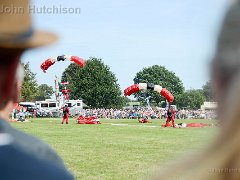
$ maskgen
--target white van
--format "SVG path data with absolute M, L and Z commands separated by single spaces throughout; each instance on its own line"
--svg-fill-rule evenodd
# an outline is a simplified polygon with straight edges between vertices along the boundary
M 36 106 L 39 111 L 43 113 L 48 114 L 48 116 L 59 117 L 63 116 L 62 115 L 62 110 L 60 110 L 64 105 L 65 104 L 67 104 L 70 110 L 70 116 L 73 116 L 81 114 L 83 110 L 83 104 L 82 100 L 69 100 L 67 101 L 63 104 L 61 102 L 61 104 L 57 101 L 50 100 L 46 100 L 44 101 L 36 101 Z
M 73 116 L 77 115 L 82 114 L 83 110 L 83 104 L 82 100 L 69 100 L 64 104 L 67 104 L 70 110 L 70 115 Z
M 34 102 L 20 102 L 19 105 L 26 108 L 27 110 L 27 112 L 32 112 L 30 113 L 34 112 L 35 108 L 36 110 L 36 106 Z
M 60 116 L 60 112 L 59 107 L 60 109 L 59 102 L 50 100 L 45 100 L 47 101 L 36 101 L 36 106 L 39 113 L 45 116 L 59 117 Z

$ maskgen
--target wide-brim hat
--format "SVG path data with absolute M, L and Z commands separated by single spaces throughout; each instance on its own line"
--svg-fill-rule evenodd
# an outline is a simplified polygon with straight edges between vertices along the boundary
M 49 32 L 44 31 L 34 30 L 32 26 L 31 14 L 29 10 L 30 6 L 29 0 L 1 0 L 0 3 L 0 47 L 7 48 L 31 48 L 40 46 L 48 44 L 56 41 L 58 37 L 54 34 Z

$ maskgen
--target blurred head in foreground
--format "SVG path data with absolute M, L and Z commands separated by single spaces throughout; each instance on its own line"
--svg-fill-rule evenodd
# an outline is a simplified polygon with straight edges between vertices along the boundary
M 34 30 L 32 26 L 31 17 L 27 10 L 28 10 L 29 3 L 28 0 L 14 1 L 2 0 L 0 3 L 3 7 L 14 7 L 14 11 L 13 9 L 12 12 L 4 12 L 0 13 L 0 110 L 3 110 L 10 101 L 18 102 L 19 98 L 19 91 L 17 76 L 16 74 L 21 55 L 26 50 L 30 48 L 36 47 L 48 44 L 55 41 L 57 39 L 55 35 L 51 33 L 47 32 L 39 31 Z
M 229 98 L 233 96 L 232 91 L 238 88 L 237 84 L 239 83 L 240 63 L 240 1 L 238 0 L 230 9 L 227 14 L 223 23 L 222 29 L 221 29 L 216 52 L 215 57 L 212 64 L 212 76 L 214 87 L 216 97 L 219 103 L 219 111 L 220 119 L 222 119 L 228 107 L 227 103 Z M 237 100 L 231 99 L 232 103 L 231 108 Z M 235 93 L 236 97 L 237 99 L 237 95 Z
M 225 179 L 231 180 L 240 179 L 240 104 L 240 31 L 240 0 L 236 0 L 229 10 L 226 15 L 220 32 L 216 51 L 214 59 L 212 63 L 212 73 L 213 89 L 219 105 L 218 114 L 222 125 L 220 133 L 215 142 L 200 155 L 194 156 L 184 162 L 167 167 L 165 171 L 163 170 L 157 175 L 157 179 L 193 179 L 197 180 L 200 179 L 204 180 Z M 170 173 L 174 171 L 174 175 Z
M 27 49 L 47 44 L 56 40 L 57 39 L 55 35 L 47 32 L 33 30 L 31 21 L 31 17 L 28 11 L 29 5 L 29 0 L 0 0 L 0 6 L 5 7 L 6 12 L 2 11 L 0 14 L 0 144 L 1 164 L 0 173 L 1 179 L 43 179 L 47 180 L 58 179 L 73 179 L 73 177 L 66 168 L 62 160 L 49 145 L 36 138 L 16 129 L 12 128 L 6 121 L 9 109 L 12 107 L 14 102 L 18 102 L 21 81 L 23 73 L 19 64 L 20 58 L 23 52 Z
M 27 0 L 16 1 L 2 0 L 0 3 L 1 6 L 6 7 L 14 7 L 14 11 L 13 9 L 12 12 L 4 12 L 0 13 L 0 110 L 4 108 L 10 99 L 14 100 L 18 100 L 16 95 L 18 90 L 16 84 L 16 72 L 22 53 L 26 50 L 30 48 L 36 47 L 48 44 L 55 41 L 57 39 L 55 35 L 51 33 L 47 32 L 33 30 L 30 13 L 29 15 L 28 11 L 29 1 Z

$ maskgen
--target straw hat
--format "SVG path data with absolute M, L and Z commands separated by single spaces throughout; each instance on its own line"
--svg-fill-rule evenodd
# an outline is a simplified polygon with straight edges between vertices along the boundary
M 57 36 L 49 32 L 46 32 L 33 30 L 32 26 L 31 15 L 29 12 L 29 4 L 30 6 L 29 0 L 1 0 L 0 3 L 0 47 L 7 48 L 30 48 L 40 46 L 47 44 L 48 44 L 57 40 Z

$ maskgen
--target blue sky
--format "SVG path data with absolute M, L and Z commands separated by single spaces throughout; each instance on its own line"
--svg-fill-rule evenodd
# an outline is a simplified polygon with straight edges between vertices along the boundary
M 49 1 L 43 0 L 39 1 L 35 0 L 32 2 L 35 7 L 40 8 L 44 6 L 48 7 L 81 8 L 81 14 L 69 14 L 33 13 L 34 25 L 35 29 L 42 29 L 54 32 L 60 37 L 59 41 L 53 45 L 39 48 L 28 51 L 22 57 L 23 62 L 30 62 L 32 71 L 37 73 L 37 77 L 38 83 L 43 84 L 54 85 L 54 75 L 60 76 L 69 63 L 65 62 L 57 63 L 48 70 L 46 74 L 41 71 L 40 64 L 46 59 L 50 57 L 65 54 L 76 55 L 85 59 L 92 57 L 102 58 L 103 62 L 110 67 L 111 71 L 115 73 L 121 88 L 124 89 L 133 83 L 133 79 L 137 73 L 145 67 L 148 67 L 156 64 L 165 66 L 169 70 L 175 72 L 183 82 L 185 88 L 201 88 L 209 78 L 209 63 L 214 53 L 215 46 L 220 25 L 228 5 L 228 0 L 174 0 L 170 1 L 164 0 L 153 0 L 149 1 L 137 0 L 91 0 L 71 1 L 55 0 Z

